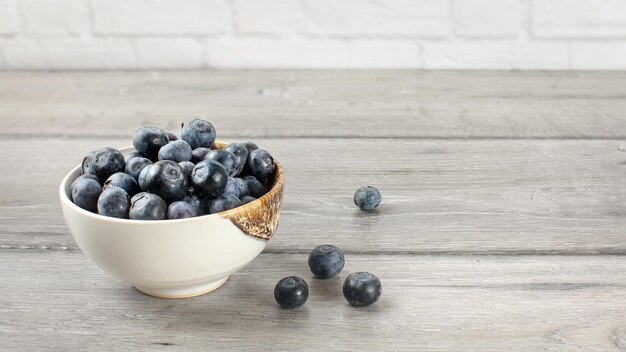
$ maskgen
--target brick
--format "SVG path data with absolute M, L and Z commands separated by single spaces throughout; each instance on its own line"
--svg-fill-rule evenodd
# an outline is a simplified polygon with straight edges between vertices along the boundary
M 348 66 L 348 47 L 346 43 L 338 40 L 324 39 L 281 39 L 261 37 L 247 37 L 234 39 L 230 37 L 211 39 L 207 42 L 208 48 L 209 66 L 216 67 L 242 67 L 265 68 L 343 68 Z
M 17 40 L 10 43 L 6 43 L 3 47 L 7 67 L 18 69 L 106 69 L 135 68 L 134 52 L 127 41 L 119 39 L 113 40 L 102 39 L 96 40 L 70 39 L 24 40 Z
M 237 30 L 241 33 L 288 33 L 300 30 L 303 24 L 303 5 L 301 0 L 267 0 L 263 1 L 253 0 L 234 0 L 234 5 L 235 14 L 234 19 Z
M 14 0 L 0 0 L 0 35 L 10 34 L 14 34 L 18 32 L 19 26 L 16 4 Z
M 223 32 L 230 27 L 230 12 L 228 4 L 223 0 L 128 0 L 122 1 L 100 0 L 92 0 L 95 33 L 106 35 L 110 34 L 125 35 L 164 35 L 211 34 Z
M 140 38 L 135 40 L 138 68 L 200 68 L 205 66 L 206 62 L 203 49 L 197 40 L 190 38 Z
M 380 40 L 356 40 L 351 43 L 350 49 L 350 67 L 355 68 L 420 68 L 420 63 L 419 50 L 417 44 L 408 40 L 404 41 Z
M 542 41 L 537 42 L 517 41 L 513 47 L 513 58 L 512 67 L 516 69 L 567 69 L 569 65 L 570 55 L 570 47 L 568 43 L 564 42 Z
M 626 1 L 622 0 L 534 0 L 532 4 L 532 34 L 537 37 L 569 38 L 578 37 L 613 37 L 626 35 Z
M 602 42 L 576 42 L 572 43 L 571 64 L 571 69 L 598 70 L 622 70 L 626 69 L 626 42 L 620 41 L 621 42 L 604 41 Z
M 23 22 L 23 32 L 28 35 L 45 36 L 56 36 L 73 35 L 85 33 L 89 32 L 89 17 L 88 10 L 85 3 L 80 0 L 19 0 L 19 7 Z
M 513 38 L 519 36 L 522 31 L 522 11 L 519 0 L 453 0 L 452 5 L 452 17 L 455 34 L 460 36 L 475 37 L 506 38 Z
M 467 42 L 447 41 L 445 42 L 425 42 L 421 43 L 423 50 L 423 63 L 425 68 L 432 69 L 508 69 L 512 68 L 514 46 L 508 41 L 471 41 Z
M 319 35 L 357 36 L 370 35 L 397 36 L 414 36 L 437 37 L 445 36 L 449 31 L 448 2 L 439 0 L 387 0 L 383 1 L 371 0 L 307 0 L 306 5 L 307 10 L 306 29 L 308 33 Z

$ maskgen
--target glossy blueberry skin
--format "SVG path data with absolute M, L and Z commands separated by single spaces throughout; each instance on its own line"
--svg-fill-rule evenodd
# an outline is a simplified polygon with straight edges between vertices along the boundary
M 170 142 L 178 140 L 178 138 L 174 133 L 170 132 L 166 132 L 168 137 L 168 139 Z
M 354 203 L 362 210 L 371 210 L 376 208 L 381 202 L 382 197 L 378 189 L 372 186 L 365 186 L 360 188 L 355 192 L 354 197 Z
M 318 279 L 326 279 L 334 277 L 343 270 L 345 263 L 344 256 L 340 249 L 331 245 L 321 245 L 311 250 L 308 260 L 308 264 L 311 271 Z
M 149 169 L 151 168 L 152 164 L 147 164 L 141 171 L 137 179 L 140 187 L 142 191 L 147 191 L 148 184 L 148 180 L 147 178 Z
M 243 203 L 235 196 L 231 194 L 224 194 L 214 199 L 213 199 L 209 208 L 211 214 L 217 213 L 238 207 Z
M 164 200 L 157 195 L 145 192 L 141 192 L 132 197 L 129 213 L 129 218 L 135 220 L 163 220 L 166 216 L 167 205 Z
M 201 147 L 210 148 L 214 143 L 216 136 L 216 132 L 214 126 L 210 122 L 200 119 L 195 119 L 187 123 L 183 123 L 181 127 L 181 139 L 185 141 L 194 149 Z
M 204 159 L 206 155 L 211 149 L 203 147 L 198 147 L 200 148 L 193 149 L 192 152 L 192 161 L 193 163 L 197 163 L 204 160 Z
M 118 172 L 110 176 L 105 182 L 102 189 L 107 189 L 111 187 L 119 187 L 125 190 L 127 194 L 131 197 L 140 192 L 141 190 L 138 183 L 132 176 L 122 172 Z
M 128 218 L 130 203 L 130 199 L 127 193 L 122 188 L 116 187 L 111 187 L 103 190 L 98 200 L 97 205 L 98 214 L 111 217 L 120 218 Z
M 76 178 L 72 183 L 70 187 L 70 189 L 73 189 L 75 184 L 79 181 L 85 179 L 92 179 L 96 181 L 101 185 L 102 185 L 102 181 L 96 176 L 92 174 L 85 174 Z
M 125 163 L 126 163 L 130 162 L 128 161 L 136 157 L 144 157 L 142 154 L 136 151 L 134 151 L 124 156 Z
M 207 161 L 213 161 L 222 164 L 228 172 L 228 176 L 233 177 L 236 175 L 239 169 L 238 158 L 231 152 L 224 150 L 212 150 L 207 153 L 204 160 Z
M 181 140 L 177 140 L 167 144 L 160 149 L 158 153 L 158 160 L 169 160 L 177 162 L 187 161 L 191 161 L 192 157 L 192 149 L 187 142 Z
M 343 294 L 345 298 L 351 305 L 359 307 L 368 306 L 376 302 L 381 297 L 382 287 L 380 280 L 373 274 L 366 272 L 357 272 L 349 275 L 346 279 L 343 286 Z
M 236 175 L 240 174 L 247 162 L 249 152 L 245 145 L 241 143 L 231 143 L 223 149 L 231 152 L 236 156 L 238 160 L 238 165 L 239 165 Z
M 256 198 L 249 196 L 244 196 L 240 198 L 242 205 L 245 204 L 255 201 L 258 198 Z
M 99 182 L 93 179 L 89 178 L 81 178 L 83 179 L 78 179 L 72 184 L 71 193 L 71 197 L 74 203 L 81 208 L 95 213 L 97 212 L 97 207 L 98 199 L 102 191 L 102 187 Z
M 228 176 L 226 169 L 219 163 L 211 161 L 202 161 L 197 164 L 192 171 L 190 180 L 193 187 L 200 195 L 207 197 L 216 197 L 222 194 L 225 188 Z
M 187 203 L 188 203 L 193 206 L 195 210 L 197 215 L 201 215 L 205 213 L 205 202 L 203 198 L 196 194 L 195 193 L 195 189 L 191 188 L 194 192 L 189 192 L 180 200 Z
M 275 170 L 275 166 L 273 158 L 270 153 L 263 149 L 258 149 L 251 152 L 247 164 L 250 173 L 258 179 L 264 179 L 272 175 Z
M 182 168 L 184 173 L 189 180 L 191 173 L 193 170 L 195 166 L 195 164 L 190 161 L 183 161 L 178 163 L 181 167 Z
M 166 131 L 156 127 L 143 127 L 136 130 L 133 142 L 135 149 L 146 157 L 153 161 L 157 160 L 158 153 L 161 147 L 165 146 L 169 141 L 169 139 Z
M 253 197 L 258 198 L 262 197 L 268 191 L 265 186 L 254 177 L 249 175 L 243 178 L 247 185 L 248 190 L 248 194 Z
M 96 175 L 99 179 L 104 180 L 108 179 L 108 177 L 117 172 L 123 172 L 125 167 L 124 155 L 116 149 L 107 147 L 89 153 L 83 158 L 82 167 L 83 174 L 88 173 Z
M 155 194 L 159 196 L 169 204 L 182 198 L 186 193 L 188 185 L 188 179 L 184 173 L 180 165 L 173 161 L 163 160 L 155 163 L 150 166 L 145 177 L 146 177 L 147 191 Z
M 125 168 L 125 172 L 131 176 L 137 181 L 141 172 L 144 168 L 153 163 L 149 159 L 142 157 L 135 157 L 130 159 L 126 163 Z
M 167 211 L 167 219 L 178 219 L 189 218 L 194 217 L 198 215 L 195 209 L 191 204 L 181 201 L 176 201 L 169 205 Z
M 277 303 L 283 308 L 288 309 L 292 309 L 300 307 L 308 301 L 309 293 L 308 285 L 305 280 L 297 276 L 290 276 L 282 279 L 276 284 L 274 291 L 274 296 Z

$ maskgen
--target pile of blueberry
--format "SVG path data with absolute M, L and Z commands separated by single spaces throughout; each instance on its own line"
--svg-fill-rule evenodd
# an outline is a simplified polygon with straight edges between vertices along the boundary
M 382 286 L 380 280 L 373 274 L 366 272 L 357 272 L 351 274 L 345 279 L 343 287 L 343 294 L 346 300 L 352 305 L 358 307 L 368 306 L 376 302 L 380 297 L 382 290 Z M 321 245 L 311 251 L 308 260 L 308 264 L 311 271 L 318 279 L 328 279 L 337 275 L 343 270 L 345 262 L 344 256 L 340 249 L 331 245 Z M 280 280 L 276 285 L 274 291 L 275 300 L 282 308 L 297 308 L 301 306 L 308 300 L 309 294 L 309 288 L 307 282 L 299 276 L 289 276 Z
M 212 124 L 205 120 L 196 119 L 182 125 L 180 141 L 174 134 L 155 127 L 143 127 L 137 130 L 133 139 L 134 151 L 124 157 L 118 149 L 104 148 L 88 153 L 83 159 L 81 168 L 82 174 L 71 185 L 72 201 L 81 208 L 106 216 L 144 220 L 180 219 L 221 212 L 250 202 L 264 195 L 275 171 L 274 161 L 270 153 L 251 142 L 230 144 L 220 151 L 215 149 L 216 130 Z

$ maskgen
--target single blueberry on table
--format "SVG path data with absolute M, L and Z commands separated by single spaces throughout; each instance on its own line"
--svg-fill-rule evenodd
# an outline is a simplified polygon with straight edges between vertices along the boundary
M 167 144 L 160 149 L 158 153 L 158 160 L 169 160 L 177 162 L 187 161 L 191 161 L 192 157 L 192 149 L 187 142 L 181 140 L 177 140 Z
M 378 189 L 372 186 L 365 186 L 360 188 L 355 192 L 354 197 L 354 203 L 362 210 L 370 210 L 374 209 L 380 205 L 381 201 L 381 195 Z
M 193 163 L 197 163 L 203 160 L 205 160 L 204 159 L 206 155 L 211 149 L 203 147 L 198 147 L 200 148 L 193 149 L 192 152 L 192 161 Z
M 270 153 L 263 149 L 259 149 L 252 151 L 248 159 L 247 164 L 250 173 L 258 179 L 264 179 L 270 176 L 274 173 L 275 167 L 273 158 Z
M 248 151 L 244 144 L 240 143 L 231 143 L 223 149 L 231 152 L 236 156 L 238 160 L 238 165 L 239 165 L 236 175 L 240 174 L 247 162 L 249 152 Z
M 107 189 L 111 187 L 119 187 L 125 190 L 128 195 L 132 197 L 133 196 L 141 191 L 139 185 L 135 179 L 131 175 L 121 172 L 117 172 L 109 177 L 104 184 L 103 189 Z
M 145 192 L 141 192 L 132 197 L 129 213 L 129 218 L 135 220 L 163 220 L 166 216 L 167 205 L 164 200 L 157 195 Z
M 143 127 L 136 130 L 133 142 L 135 149 L 144 156 L 153 161 L 157 160 L 158 153 L 161 147 L 165 146 L 169 141 L 167 134 L 167 132 L 157 127 Z
M 189 180 L 192 171 L 195 166 L 195 164 L 190 161 L 183 161 L 178 163 L 181 167 L 182 168 L 184 173 Z
M 267 189 L 258 179 L 253 176 L 248 175 L 243 178 L 247 185 L 249 195 L 256 198 L 260 198 L 262 196 L 267 193 Z
M 123 172 L 125 167 L 124 155 L 116 149 L 108 147 L 99 149 L 89 153 L 83 158 L 82 167 L 83 174 L 88 173 L 96 175 L 99 179 L 104 180 L 108 179 L 108 177 L 117 172 Z
M 207 161 L 213 161 L 222 164 L 227 171 L 229 176 L 232 177 L 236 175 L 238 171 L 239 166 L 239 162 L 237 156 L 230 151 L 222 150 L 212 150 L 207 153 L 204 160 Z
M 125 172 L 134 178 L 138 181 L 140 173 L 144 168 L 153 163 L 149 159 L 142 157 L 135 157 L 128 160 L 125 167 Z
M 243 204 L 242 203 L 241 200 L 235 196 L 231 194 L 222 194 L 222 195 L 212 200 L 209 210 L 210 210 L 210 213 L 217 213 L 235 208 Z
M 141 190 L 146 191 L 148 186 L 148 182 L 149 180 L 147 178 L 149 174 L 148 173 L 149 170 L 152 165 L 153 164 L 148 164 L 143 168 L 139 174 L 138 179 L 138 183 L 141 189 Z
M 172 203 L 168 206 L 167 213 L 167 219 L 178 219 L 189 218 L 194 217 L 198 215 L 195 209 L 191 204 L 181 201 L 177 201 Z
M 85 174 L 76 178 L 72 183 L 70 187 L 70 189 L 73 189 L 75 184 L 79 181 L 85 179 L 92 179 L 96 181 L 101 185 L 102 185 L 102 181 L 96 176 L 92 174 Z
M 96 213 L 97 211 L 97 205 L 99 197 L 102 191 L 102 187 L 99 182 L 91 178 L 79 178 L 72 184 L 71 191 L 71 197 L 74 203 L 81 208 Z
M 134 151 L 124 156 L 125 163 L 127 163 L 132 159 L 138 157 L 143 157 L 141 158 L 145 157 L 140 153 L 136 151 Z
M 190 188 L 191 190 L 190 192 L 188 189 L 188 193 L 180 200 L 187 203 L 188 203 L 193 206 L 198 216 L 204 214 L 205 212 L 205 202 L 203 198 L 196 194 L 195 195 L 196 192 L 194 188 Z
M 345 261 L 344 256 L 340 249 L 331 245 L 321 245 L 311 250 L 308 260 L 308 264 L 311 271 L 317 278 L 324 279 L 332 278 L 341 272 L 344 267 Z
M 173 161 L 167 160 L 163 160 L 150 165 L 146 175 L 146 179 L 147 191 L 155 194 L 159 196 L 169 204 L 182 198 L 186 193 L 188 185 L 188 179 L 179 164 Z
M 249 196 L 244 196 L 240 198 L 242 205 L 245 204 L 255 201 L 258 198 L 256 198 Z
M 216 197 L 222 194 L 225 188 L 228 176 L 226 169 L 219 163 L 211 161 L 203 161 L 196 164 L 191 175 L 191 184 L 198 193 L 206 197 Z
M 175 141 L 179 139 L 178 138 L 174 133 L 170 132 L 166 132 L 168 137 L 168 139 L 171 143 L 171 141 Z
M 343 294 L 345 298 L 351 305 L 359 307 L 368 306 L 376 302 L 381 297 L 382 287 L 380 280 L 373 274 L 366 272 L 357 272 L 349 275 L 346 279 L 343 286 Z
M 214 143 L 216 136 L 216 132 L 214 126 L 210 122 L 200 119 L 195 119 L 185 124 L 183 123 L 181 127 L 181 139 L 185 141 L 194 149 L 201 147 L 210 148 Z
M 128 218 L 129 212 L 130 200 L 128 194 L 122 188 L 116 187 L 111 187 L 102 191 L 97 203 L 98 214 L 111 217 L 120 218 Z
M 308 300 L 309 294 L 309 290 L 308 285 L 305 280 L 297 276 L 291 276 L 281 279 L 276 285 L 274 291 L 274 296 L 277 303 L 283 308 L 292 309 L 300 307 Z

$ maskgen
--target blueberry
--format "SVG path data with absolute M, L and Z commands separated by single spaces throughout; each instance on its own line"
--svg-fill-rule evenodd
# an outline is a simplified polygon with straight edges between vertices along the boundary
M 130 162 L 128 161 L 136 157 L 144 157 L 142 154 L 136 151 L 134 151 L 124 156 L 125 163 L 126 163 Z
M 256 198 L 249 196 L 244 196 L 240 198 L 242 205 L 245 204 L 252 202 L 256 200 Z
M 249 141 L 244 143 L 245 148 L 248 150 L 248 154 L 249 154 L 253 151 L 259 149 L 259 147 L 253 142 Z
M 141 191 L 141 190 L 137 182 L 132 176 L 122 172 L 119 172 L 112 175 L 106 180 L 104 184 L 103 189 L 107 189 L 111 187 L 119 187 L 125 190 L 130 197 L 134 196 L 137 193 Z
M 204 199 L 199 196 L 200 195 L 195 194 L 195 189 L 191 188 L 192 192 L 188 191 L 188 193 L 180 200 L 182 201 L 191 204 L 194 208 L 196 212 L 197 215 L 201 215 L 204 214 L 205 210 L 205 203 Z
M 242 205 L 241 201 L 235 196 L 231 194 L 224 194 L 212 200 L 209 210 L 210 210 L 210 213 L 217 213 L 238 207 L 238 206 Z
M 135 157 L 128 160 L 125 167 L 125 172 L 137 180 L 138 180 L 141 172 L 144 168 L 153 163 L 149 159 L 142 157 Z
M 167 205 L 163 199 L 157 195 L 145 192 L 141 192 L 132 197 L 129 213 L 129 218 L 136 220 L 161 220 L 165 219 L 167 207 Z
M 247 162 L 249 152 L 248 151 L 244 144 L 240 143 L 232 143 L 230 144 L 223 149 L 231 152 L 237 157 L 238 161 L 238 166 L 239 164 L 238 170 L 236 174 L 240 174 L 242 171 L 244 167 Z
M 258 179 L 264 179 L 270 176 L 274 173 L 275 167 L 274 161 L 272 156 L 266 150 L 262 149 L 258 149 L 251 152 L 249 157 L 247 163 L 250 173 Z
M 98 213 L 101 215 L 118 218 L 128 218 L 130 201 L 128 194 L 122 188 L 116 187 L 111 187 L 104 190 L 103 191 L 98 199 L 97 206 Z
M 368 306 L 376 302 L 380 297 L 382 290 L 381 281 L 374 275 L 367 272 L 357 272 L 349 275 L 346 279 L 343 286 L 343 294 L 345 298 L 351 305 L 359 307 Z
M 253 176 L 245 176 L 244 179 L 247 185 L 249 195 L 250 195 L 256 198 L 260 198 L 262 196 L 267 193 L 267 191 L 266 187 Z
M 236 175 L 239 169 L 239 162 L 237 156 L 230 151 L 222 150 L 212 150 L 207 153 L 204 160 L 207 161 L 214 161 L 219 163 L 223 165 L 227 171 L 228 175 L 232 177 Z
M 203 161 L 196 164 L 191 175 L 191 185 L 195 188 L 198 193 L 207 197 L 215 197 L 221 195 L 224 191 L 228 176 L 226 169 L 219 163 L 211 161 Z
M 97 212 L 97 207 L 98 199 L 102 191 L 102 187 L 98 181 L 90 178 L 81 176 L 72 184 L 71 193 L 71 197 L 74 203 L 81 208 L 93 212 Z
M 106 180 L 108 177 L 117 172 L 123 172 L 125 167 L 124 156 L 116 149 L 108 147 L 99 149 L 93 152 L 88 153 L 83 159 L 82 168 L 83 173 L 88 173 L 93 174 L 102 180 Z
M 311 271 L 317 278 L 324 279 L 332 278 L 341 272 L 345 263 L 344 256 L 340 249 L 331 245 L 322 245 L 315 248 L 309 253 L 308 264 Z
M 355 192 L 354 197 L 354 203 L 362 210 L 371 210 L 377 208 L 381 201 L 381 195 L 378 189 L 372 186 L 365 186 L 360 188 Z
M 168 137 L 168 139 L 170 142 L 178 140 L 177 136 L 174 133 L 170 132 L 166 132 Z
M 241 196 L 240 191 L 240 189 L 237 182 L 234 178 L 230 177 L 228 177 L 226 185 L 224 190 L 224 194 L 231 194 L 239 198 Z
M 161 147 L 165 146 L 169 141 L 166 131 L 156 127 L 141 127 L 136 132 L 132 143 L 137 151 L 153 161 L 157 160 L 158 153 Z
M 193 149 L 192 152 L 192 161 L 193 163 L 197 163 L 203 160 L 205 160 L 204 159 L 206 155 L 211 149 L 203 147 L 198 147 L 200 148 Z
M 195 164 L 190 161 L 182 161 L 178 163 L 181 167 L 182 168 L 184 173 L 189 180 L 192 171 L 195 166 Z
M 296 276 L 290 276 L 282 279 L 276 284 L 274 291 L 274 296 L 277 303 L 283 308 L 291 309 L 300 307 L 308 300 L 309 292 L 308 285 L 305 280 Z
M 181 139 L 185 141 L 194 149 L 201 147 L 205 147 L 207 148 L 211 147 L 215 140 L 216 136 L 216 132 L 214 126 L 210 122 L 199 119 L 194 119 L 186 124 L 182 124 L 181 133 Z
M 102 181 L 96 176 L 92 174 L 85 174 L 76 178 L 72 183 L 70 187 L 70 189 L 73 189 L 75 184 L 79 181 L 85 179 L 92 179 L 96 181 L 101 185 L 102 185 Z
M 182 198 L 186 193 L 188 184 L 188 180 L 183 171 L 180 165 L 173 161 L 167 160 L 163 160 L 155 163 L 150 166 L 145 177 L 146 179 L 147 191 L 155 194 L 159 196 L 168 203 L 176 201 Z
M 148 181 L 147 176 L 149 175 L 148 172 L 152 165 L 153 164 L 147 164 L 141 171 L 138 177 L 138 183 L 140 187 L 143 191 L 146 191 L 148 186 Z
M 194 217 L 198 215 L 195 209 L 191 204 L 181 201 L 176 201 L 169 205 L 167 211 L 167 219 L 178 219 L 189 218 Z
M 179 140 L 168 143 L 159 150 L 158 155 L 158 160 L 171 160 L 176 162 L 189 161 L 192 159 L 192 150 L 188 143 L 182 140 Z
M 239 197 L 247 196 L 249 195 L 249 191 L 247 183 L 244 179 L 235 177 L 234 180 L 238 189 L 239 189 Z

